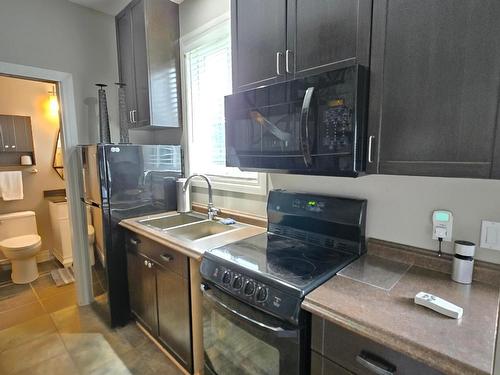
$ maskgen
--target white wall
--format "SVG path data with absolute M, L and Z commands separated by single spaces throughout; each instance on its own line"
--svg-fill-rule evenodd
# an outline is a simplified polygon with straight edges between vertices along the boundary
M 119 135 L 117 117 L 117 90 L 114 84 L 118 79 L 116 44 L 114 17 L 71 3 L 66 0 L 2 0 L 0 10 L 0 61 L 44 68 L 70 73 L 73 75 L 80 143 L 89 143 L 98 141 L 97 113 L 98 109 L 96 102 L 97 92 L 94 84 L 102 82 L 108 84 L 108 106 L 112 131 L 112 139 L 118 141 Z

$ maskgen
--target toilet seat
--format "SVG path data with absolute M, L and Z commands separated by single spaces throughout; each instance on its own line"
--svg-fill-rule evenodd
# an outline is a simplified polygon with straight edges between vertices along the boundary
M 34 234 L 25 235 L 8 238 L 0 242 L 0 248 L 4 248 L 8 249 L 12 251 L 21 250 L 30 250 L 36 248 L 41 245 L 41 236 Z

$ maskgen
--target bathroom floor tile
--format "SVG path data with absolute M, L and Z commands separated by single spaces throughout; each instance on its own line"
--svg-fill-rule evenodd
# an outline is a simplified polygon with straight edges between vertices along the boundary
M 37 302 L 38 301 L 32 289 L 30 288 L 24 288 L 20 290 L 15 294 L 8 295 L 0 299 L 0 312 L 2 312 L 20 307 L 26 305 Z
M 9 283 L 9 284 L 1 286 L 0 289 L 0 300 L 11 297 L 22 292 L 28 291 L 32 290 L 29 284 L 17 284 Z
M 69 289 L 62 293 L 54 294 L 40 300 L 41 303 L 46 312 L 51 313 L 63 309 L 67 307 L 76 305 L 77 303 L 76 291 Z
M 27 321 L 43 315 L 46 313 L 39 302 L 36 302 L 13 309 L 2 312 L 0 312 L 0 330 L 11 327 L 18 324 L 23 323 Z
M 60 333 L 79 333 L 83 332 L 90 333 L 103 333 L 110 329 L 95 313 L 90 306 L 83 306 L 81 307 L 73 306 L 51 313 L 51 317 Z
M 34 366 L 48 360 L 49 359 L 66 353 L 65 347 L 58 333 L 52 333 L 41 337 L 19 346 L 3 351 L 0 355 L 0 373 L 4 375 L 16 373 Z
M 49 273 L 49 275 L 41 276 L 35 281 L 31 283 L 35 291 L 41 300 L 42 299 L 71 291 L 76 294 L 76 288 L 74 283 L 58 287 L 56 285 L 52 278 Z
M 25 322 L 0 331 L 0 353 L 8 349 L 16 347 L 45 335 L 56 332 L 56 327 L 52 320 L 48 313 Z

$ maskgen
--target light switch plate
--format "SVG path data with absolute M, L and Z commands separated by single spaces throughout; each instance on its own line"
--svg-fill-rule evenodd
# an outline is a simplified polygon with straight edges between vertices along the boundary
M 481 240 L 480 247 L 490 249 L 496 250 L 500 250 L 500 223 L 483 220 L 481 227 Z

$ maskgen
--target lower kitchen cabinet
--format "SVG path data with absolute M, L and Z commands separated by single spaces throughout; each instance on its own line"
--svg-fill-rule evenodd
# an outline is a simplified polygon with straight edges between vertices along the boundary
M 127 246 L 127 264 L 129 295 L 132 314 L 167 351 L 189 372 L 193 372 L 191 313 L 189 271 L 189 258 L 138 234 L 128 233 L 126 241 Z
M 325 375 L 334 374 L 345 375 L 350 374 L 371 375 L 376 374 L 437 375 L 442 373 L 401 353 L 395 351 L 323 319 L 313 315 L 312 319 L 311 356 L 311 375 Z

